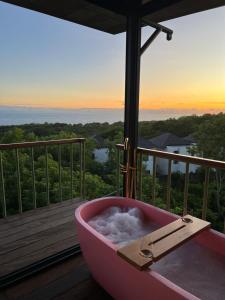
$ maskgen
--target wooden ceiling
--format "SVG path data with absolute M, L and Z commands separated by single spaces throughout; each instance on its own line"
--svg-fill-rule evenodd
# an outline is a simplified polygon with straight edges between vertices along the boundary
M 109 33 L 114 34 L 120 33 L 126 31 L 126 14 L 130 11 L 132 0 L 62 0 L 5 0 L 2 2 L 6 2 L 39 12 L 59 18 L 79 24 Z M 143 26 L 145 21 L 155 22 L 157 23 L 168 20 L 191 14 L 210 9 L 225 5 L 225 0 L 142 0 L 142 3 L 136 11 L 142 16 L 143 22 Z

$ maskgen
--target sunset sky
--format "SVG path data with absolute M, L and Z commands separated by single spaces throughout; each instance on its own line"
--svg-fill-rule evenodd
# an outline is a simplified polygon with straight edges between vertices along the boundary
M 122 108 L 124 103 L 125 38 L 125 34 L 112 35 L 21 8 L 0 2 L 0 105 L 19 106 L 69 108 Z M 202 111 L 225 110 L 225 7 L 212 10 L 166 22 L 163 24 L 174 30 L 173 40 L 168 42 L 163 33 L 142 56 L 141 69 L 141 84 L 140 105 L 141 109 L 196 109 Z M 145 28 L 143 32 L 143 42 L 153 30 Z

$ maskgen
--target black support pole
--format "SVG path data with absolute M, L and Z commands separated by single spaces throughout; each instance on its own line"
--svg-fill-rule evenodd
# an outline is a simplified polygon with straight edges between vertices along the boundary
M 136 196 L 136 152 L 138 141 L 138 123 L 139 101 L 139 93 L 140 71 L 140 59 L 141 37 L 141 19 L 135 8 L 127 17 L 126 47 L 126 64 L 125 87 L 125 112 L 124 135 L 125 144 L 124 159 L 124 187 L 123 191 L 125 196 L 135 198 Z

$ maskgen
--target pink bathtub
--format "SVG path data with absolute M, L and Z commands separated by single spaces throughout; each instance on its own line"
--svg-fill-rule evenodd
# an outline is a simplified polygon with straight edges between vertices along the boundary
M 146 217 L 153 223 L 163 226 L 175 220 L 178 216 L 172 214 L 139 201 L 131 199 L 118 197 L 113 197 L 94 200 L 81 205 L 76 211 L 75 214 L 78 235 L 83 255 L 95 280 L 115 299 L 123 300 L 172 299 L 205 299 L 220 300 L 225 299 L 225 236 L 213 230 L 208 230 L 200 234 L 193 240 L 188 242 L 159 261 L 151 266 L 151 269 L 144 271 L 140 271 L 135 268 L 117 255 L 116 251 L 119 247 L 111 242 L 92 228 L 87 223 L 92 217 L 111 206 L 132 207 L 137 207 L 141 209 Z

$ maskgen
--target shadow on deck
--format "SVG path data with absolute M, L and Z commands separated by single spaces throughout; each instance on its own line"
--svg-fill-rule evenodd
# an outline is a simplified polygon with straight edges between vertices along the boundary
M 74 210 L 82 201 L 75 199 L 73 200 L 68 200 L 61 203 L 52 204 L 48 207 L 39 208 L 35 210 L 28 211 L 20 215 L 11 216 L 0 220 L 0 277 L 37 262 L 73 246 L 78 243 L 74 221 Z
M 65 299 L 69 300 L 71 299 L 82 300 L 86 299 L 101 300 L 101 299 L 108 300 L 112 299 L 95 281 L 91 276 L 81 254 L 79 256 L 69 259 L 62 263 L 48 269 L 13 286 L 7 288 L 0 292 L 0 300 L 7 300 L 21 299 L 26 300 L 46 300 L 50 299 L 59 300 Z

